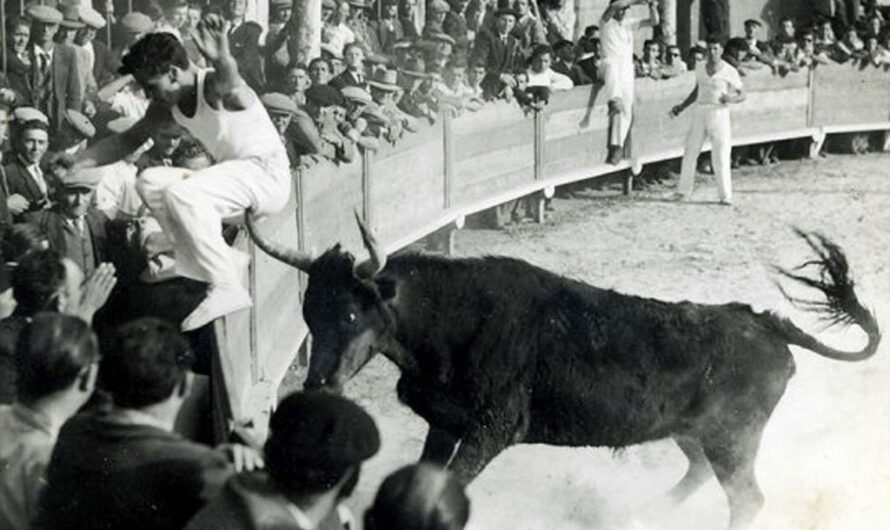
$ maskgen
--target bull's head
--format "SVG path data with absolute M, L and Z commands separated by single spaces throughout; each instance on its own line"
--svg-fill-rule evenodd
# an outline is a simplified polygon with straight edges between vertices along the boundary
M 358 266 L 350 253 L 342 251 L 339 243 L 316 259 L 308 253 L 286 248 L 266 239 L 260 235 L 250 215 L 247 215 L 247 225 L 252 238 L 261 249 L 275 258 L 308 274 L 309 280 L 303 306 L 303 315 L 313 337 L 309 373 L 305 384 L 305 388 L 321 388 L 337 391 L 367 363 L 376 352 L 384 350 L 395 324 L 387 303 L 395 294 L 395 283 L 379 274 L 385 266 L 386 257 L 379 249 L 372 235 L 356 215 L 364 244 L 371 257 Z

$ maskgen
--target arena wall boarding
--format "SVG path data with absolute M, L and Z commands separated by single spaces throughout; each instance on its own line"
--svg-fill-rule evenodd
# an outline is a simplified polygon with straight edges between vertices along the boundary
M 263 232 L 277 241 L 318 254 L 338 242 L 362 260 L 366 257 L 354 219 L 354 211 L 363 217 L 384 249 L 390 253 L 438 231 L 461 227 L 466 216 L 524 196 L 549 197 L 559 185 L 609 174 L 638 174 L 644 164 L 680 157 L 690 114 L 669 118 L 668 109 L 682 101 L 695 85 L 692 73 L 668 81 L 638 80 L 631 136 L 631 158 L 617 166 L 606 165 L 607 108 L 597 87 L 585 86 L 554 95 L 544 111 L 526 114 L 514 104 L 498 103 L 455 119 L 445 114 L 436 124 L 425 124 L 417 133 L 408 133 L 396 146 L 385 145 L 375 154 L 365 153 L 350 164 L 336 165 L 325 160 L 310 168 L 294 170 L 294 188 L 287 209 L 261 222 Z M 306 276 L 266 256 L 242 234 L 236 244 L 253 256 L 248 282 L 255 302 L 251 310 L 233 314 L 215 323 L 219 354 L 214 369 L 218 435 L 222 436 L 234 429 L 260 441 L 280 385 L 308 333 L 300 309 Z M 747 100 L 732 109 L 734 146 L 795 138 L 810 138 L 817 151 L 827 133 L 890 129 L 890 74 L 874 69 L 863 70 L 850 66 L 832 65 L 779 77 L 765 72 L 745 77 Z

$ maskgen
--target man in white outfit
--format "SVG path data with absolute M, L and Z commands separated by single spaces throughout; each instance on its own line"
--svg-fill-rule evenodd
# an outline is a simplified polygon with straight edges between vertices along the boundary
M 709 39 L 707 46 L 707 60 L 696 65 L 696 86 L 687 98 L 679 105 L 672 108 L 671 116 L 675 117 L 682 113 L 687 107 L 695 103 L 691 127 L 686 138 L 679 185 L 673 199 L 685 199 L 692 193 L 697 162 L 702 146 L 706 138 L 710 139 L 712 146 L 711 155 L 712 165 L 717 182 L 718 196 L 721 204 L 730 205 L 732 200 L 730 155 L 732 146 L 731 136 L 730 109 L 728 105 L 742 102 L 745 98 L 743 87 L 738 71 L 722 59 L 723 47 L 717 39 Z
M 633 32 L 640 27 L 657 26 L 660 21 L 657 0 L 612 0 L 602 16 L 600 28 L 600 42 L 602 54 L 602 65 L 605 84 L 603 90 L 609 104 L 609 144 L 607 163 L 616 164 L 623 158 L 624 146 L 631 123 L 635 80 Z M 648 19 L 633 19 L 626 16 L 627 11 L 632 5 L 648 4 L 650 15 Z
M 180 168 L 158 167 L 145 170 L 139 178 L 136 188 L 173 244 L 177 275 L 208 283 L 207 298 L 181 323 L 184 331 L 196 329 L 223 315 L 249 307 L 252 300 L 241 282 L 248 257 L 226 245 L 221 232 L 221 221 L 241 217 L 248 209 L 259 215 L 273 213 L 284 207 L 292 188 L 287 155 L 276 130 L 258 97 L 238 73 L 237 65 L 229 50 L 227 22 L 215 15 L 207 15 L 192 37 L 212 69 L 202 69 L 190 62 L 181 43 L 170 33 L 151 33 L 133 44 L 124 58 L 120 74 L 132 74 L 152 100 L 146 115 L 128 130 L 99 142 L 73 159 L 60 159 L 54 165 L 55 171 L 72 171 L 115 162 L 137 149 L 159 128 L 173 121 L 188 130 L 212 155 L 217 164 L 197 171 Z

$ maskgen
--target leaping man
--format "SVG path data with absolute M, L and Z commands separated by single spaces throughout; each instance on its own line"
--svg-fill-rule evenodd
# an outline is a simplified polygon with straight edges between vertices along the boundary
M 226 245 L 221 232 L 221 220 L 239 218 L 249 209 L 259 215 L 273 213 L 283 208 L 290 194 L 291 182 L 287 155 L 276 130 L 258 97 L 239 74 L 228 44 L 228 23 L 216 15 L 207 15 L 193 33 L 194 40 L 211 68 L 203 69 L 190 62 L 185 50 L 175 36 L 167 33 L 151 33 L 135 43 L 124 58 L 120 73 L 132 75 L 151 99 L 146 115 L 130 129 L 99 142 L 72 159 L 60 159 L 56 165 L 56 171 L 72 171 L 116 162 L 143 145 L 155 130 L 173 121 L 188 130 L 214 157 L 215 165 L 196 171 L 164 167 L 146 169 L 140 177 L 136 188 L 171 241 L 174 249 L 177 275 L 208 283 L 207 297 L 181 322 L 184 331 L 196 329 L 223 315 L 249 307 L 252 300 L 240 280 L 248 258 Z

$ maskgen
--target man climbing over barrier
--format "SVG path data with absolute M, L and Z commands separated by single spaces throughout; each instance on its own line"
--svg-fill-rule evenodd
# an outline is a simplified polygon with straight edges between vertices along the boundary
M 74 158 L 59 158 L 54 165 L 56 171 L 72 171 L 115 162 L 138 148 L 158 129 L 173 121 L 189 131 L 213 156 L 216 164 L 194 172 L 180 168 L 158 167 L 145 170 L 140 176 L 137 189 L 173 244 L 177 275 L 208 283 L 206 299 L 182 321 L 182 330 L 194 330 L 221 316 L 249 307 L 252 300 L 241 282 L 249 258 L 226 245 L 221 232 L 221 221 L 240 217 L 248 209 L 261 216 L 283 209 L 290 193 L 290 175 L 287 156 L 276 130 L 258 97 L 238 73 L 237 65 L 229 50 L 227 22 L 215 15 L 208 15 L 200 24 L 192 37 L 211 68 L 203 70 L 189 61 L 185 49 L 173 35 L 162 33 L 149 34 L 135 43 L 124 58 L 120 73 L 133 75 L 152 100 L 145 117 L 128 130 L 99 142 Z
M 602 15 L 600 33 L 603 72 L 605 84 L 603 88 L 609 107 L 609 141 L 607 163 L 616 164 L 623 158 L 625 144 L 630 127 L 632 116 L 635 70 L 633 57 L 634 53 L 633 33 L 636 28 L 647 26 L 657 26 L 660 22 L 657 0 L 612 0 Z M 630 6 L 648 4 L 650 14 L 648 19 L 631 19 L 625 15 Z

